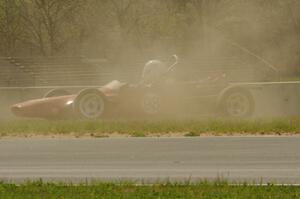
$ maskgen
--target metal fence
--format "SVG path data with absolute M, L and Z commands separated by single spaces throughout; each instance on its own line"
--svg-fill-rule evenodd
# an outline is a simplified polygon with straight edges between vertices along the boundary
M 125 63 L 121 65 L 116 65 L 104 60 L 93 60 L 82 58 L 64 57 L 42 58 L 17 58 L 0 58 L 0 87 L 17 87 L 40 86 L 69 86 L 80 85 L 84 86 L 89 85 L 100 85 L 114 79 L 133 83 L 139 81 L 144 62 L 140 61 L 132 63 Z M 188 79 L 200 79 L 213 74 L 226 73 L 231 81 L 256 81 L 259 79 L 258 75 L 262 73 L 256 67 L 245 63 L 237 59 L 231 58 L 200 57 L 196 60 L 182 60 L 175 70 L 174 75 L 178 78 L 183 80 Z
M 10 105 L 19 102 L 30 99 L 43 97 L 45 93 L 52 89 L 62 86 L 72 90 L 74 92 L 88 86 L 99 86 L 116 79 L 123 82 L 135 83 L 140 80 L 143 67 L 145 61 L 139 61 L 132 63 L 125 63 L 120 65 L 116 65 L 104 60 L 94 60 L 82 58 L 64 57 L 40 58 L 24 58 L 19 57 L 13 58 L 6 58 L 0 58 L 0 118 L 6 118 L 11 116 L 9 109 Z M 200 57 L 195 60 L 181 60 L 172 75 L 179 81 L 187 81 L 200 80 L 212 75 L 216 75 L 226 73 L 230 81 L 261 81 L 264 75 L 263 67 L 250 65 L 243 62 L 237 59 L 231 58 Z

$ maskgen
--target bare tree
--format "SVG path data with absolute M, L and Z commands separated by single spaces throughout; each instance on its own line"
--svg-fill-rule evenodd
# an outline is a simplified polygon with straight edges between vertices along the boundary
M 0 38 L 1 42 L 2 52 L 5 55 L 14 55 L 16 52 L 16 45 L 23 35 L 22 30 L 23 25 L 21 21 L 21 16 L 20 12 L 21 8 L 19 0 L 1 0 L 0 3 Z
M 68 43 L 72 38 L 78 34 L 76 28 L 76 20 L 78 17 L 79 10 L 83 4 L 83 1 L 79 0 L 23 0 L 23 8 L 24 6 L 23 18 L 28 28 L 29 34 L 33 34 L 33 39 L 32 43 L 38 46 L 42 54 L 47 55 L 54 55 L 60 52 Z
M 124 58 L 128 56 L 128 55 L 124 56 L 124 52 L 129 51 L 130 47 L 133 43 L 133 38 L 136 39 L 136 37 L 131 37 L 134 35 L 134 31 L 139 29 L 137 27 L 139 20 L 138 9 L 139 1 L 137 0 L 111 0 L 110 3 L 110 8 L 112 12 L 112 16 L 110 16 L 116 18 L 116 26 L 119 30 L 119 36 L 120 34 L 118 49 L 116 55 L 116 56 L 120 58 L 120 62 Z
M 0 0 L 0 49 L 3 55 L 22 55 L 24 51 L 31 51 L 33 55 L 41 55 L 50 56 L 75 54 L 79 56 L 83 51 L 85 55 L 103 56 L 121 62 L 122 57 L 130 59 L 130 55 L 146 57 L 162 54 L 178 53 L 187 55 L 200 54 L 203 48 L 203 53 L 209 49 L 221 49 L 226 45 L 209 45 L 224 36 L 233 38 L 236 42 L 260 55 L 290 68 L 292 64 L 296 68 L 299 63 L 300 4 L 298 0 L 176 0 L 47 0 Z M 213 35 L 211 29 L 216 30 L 221 36 Z M 283 60 L 293 60 L 293 64 L 287 63 Z M 284 55 L 286 59 L 278 59 Z

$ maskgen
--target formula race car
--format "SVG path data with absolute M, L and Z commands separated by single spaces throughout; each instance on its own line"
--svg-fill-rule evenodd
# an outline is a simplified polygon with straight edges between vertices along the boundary
M 114 80 L 106 85 L 96 88 L 87 88 L 80 91 L 76 94 L 68 94 L 65 90 L 57 89 L 50 91 L 44 98 L 40 99 L 31 100 L 13 105 L 10 110 L 16 115 L 20 117 L 52 119 L 75 118 L 96 119 L 110 117 L 148 117 L 171 116 L 178 114 L 187 114 L 197 112 L 207 112 L 237 118 L 249 117 L 253 114 L 255 106 L 254 99 L 251 93 L 247 87 L 228 83 L 226 79 L 226 75 L 220 75 L 199 81 L 183 82 L 176 82 L 169 77 L 178 62 L 178 58 L 174 55 L 174 61 L 169 67 L 161 61 L 155 60 L 150 61 L 145 65 L 141 81 L 137 84 L 133 84 L 124 83 Z

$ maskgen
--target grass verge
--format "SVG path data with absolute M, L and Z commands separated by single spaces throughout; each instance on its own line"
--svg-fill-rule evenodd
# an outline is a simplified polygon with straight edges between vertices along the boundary
M 78 120 L 56 121 L 34 120 L 23 120 L 1 121 L 0 124 L 0 137 L 10 137 L 19 136 L 23 137 L 38 136 L 65 136 L 80 137 L 84 136 L 95 137 L 106 137 L 114 135 L 121 136 L 131 136 L 135 137 L 154 136 L 190 136 L 213 135 L 280 135 L 284 134 L 293 135 L 300 135 L 300 118 L 284 118 L 286 119 L 237 120 L 221 120 L 215 119 L 193 120 L 166 120 L 136 121 L 125 121 L 121 120 L 115 121 L 86 121 Z
M 0 198 L 10 199 L 49 198 L 58 199 L 79 198 L 77 199 L 87 198 L 91 199 L 98 198 L 115 199 L 120 198 L 124 199 L 145 198 L 161 198 L 180 199 L 178 198 L 199 199 L 205 198 L 209 199 L 232 198 L 238 199 L 255 198 L 273 199 L 300 198 L 300 188 L 296 186 L 276 186 L 272 185 L 262 186 L 241 185 L 237 186 L 229 185 L 226 183 L 209 183 L 205 182 L 191 185 L 189 184 L 160 184 L 148 186 L 146 185 L 137 186 L 130 184 L 103 184 L 83 185 L 57 184 L 37 182 L 33 183 L 29 183 L 20 185 L 10 184 L 0 184 Z

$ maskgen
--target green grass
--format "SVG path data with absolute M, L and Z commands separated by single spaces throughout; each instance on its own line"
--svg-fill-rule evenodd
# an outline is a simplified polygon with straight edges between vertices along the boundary
M 283 81 L 300 81 L 300 77 L 298 76 L 288 76 L 287 77 L 283 77 L 282 76 L 281 81 L 285 82 Z
M 240 121 L 230 120 L 207 119 L 199 120 L 164 120 L 160 121 L 156 120 L 146 121 L 124 121 L 120 120 L 116 121 L 88 121 L 76 120 L 56 121 L 34 120 L 0 121 L 0 136 L 30 136 L 34 135 L 47 136 L 51 135 L 76 136 L 106 137 L 114 133 L 134 136 L 135 137 L 142 137 L 152 135 L 161 135 L 175 133 L 181 133 L 186 136 L 197 136 L 205 134 L 224 135 L 232 135 L 267 134 L 300 134 L 300 118 L 287 118 L 283 119 L 272 119 L 250 120 L 238 120 Z
M 0 198 L 7 199 L 31 199 L 35 198 L 46 199 L 66 199 L 70 198 L 87 199 L 101 198 L 110 199 L 132 199 L 137 198 L 146 199 L 151 198 L 156 199 L 163 198 L 178 199 L 182 198 L 193 199 L 232 199 L 230 198 L 239 199 L 254 199 L 258 198 L 265 199 L 271 199 L 300 198 L 300 187 L 292 186 L 276 186 L 272 185 L 262 186 L 241 185 L 237 186 L 228 185 L 227 183 L 205 183 L 207 182 L 192 185 L 186 184 L 187 185 L 179 184 L 159 184 L 150 186 L 146 185 L 136 186 L 132 184 L 102 184 L 84 185 L 50 184 L 39 182 L 34 183 L 30 183 L 18 185 L 10 184 L 0 184 Z

